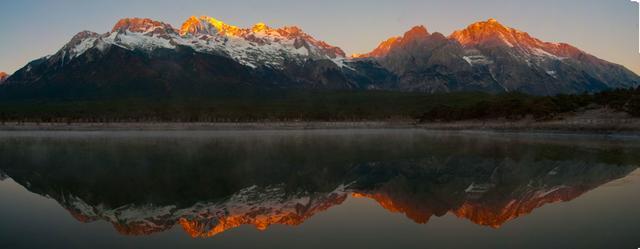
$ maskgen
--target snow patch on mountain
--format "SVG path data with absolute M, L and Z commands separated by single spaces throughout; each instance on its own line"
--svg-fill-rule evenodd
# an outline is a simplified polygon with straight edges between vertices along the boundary
M 161 48 L 175 49 L 175 47 L 170 40 L 159 36 L 155 34 L 146 33 L 142 33 L 130 32 L 126 31 L 123 33 L 113 33 L 103 39 L 104 42 L 110 44 L 118 45 L 122 47 L 127 48 L 130 50 L 140 49 L 146 51 L 152 51 L 156 49 Z
M 534 48 L 533 51 L 533 55 L 540 57 L 544 57 L 555 60 L 564 60 L 568 58 L 564 57 L 561 57 L 548 52 L 541 48 Z
M 479 65 L 485 65 L 494 63 L 490 59 L 483 55 L 470 55 L 468 56 L 463 56 L 463 58 L 468 64 L 472 66 Z
M 71 58 L 74 58 L 79 56 L 94 46 L 95 42 L 98 39 L 95 37 L 90 37 L 88 38 L 83 40 L 77 45 L 71 49 Z

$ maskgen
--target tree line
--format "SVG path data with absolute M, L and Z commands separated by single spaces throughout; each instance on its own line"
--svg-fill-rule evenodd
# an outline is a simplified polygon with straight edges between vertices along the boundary
M 278 122 L 301 121 L 371 121 L 408 120 L 422 122 L 444 122 L 477 119 L 482 120 L 504 118 L 513 120 L 530 117 L 540 120 L 552 119 L 563 113 L 575 112 L 590 108 L 608 108 L 640 117 L 640 88 L 612 90 L 593 94 L 589 93 L 569 95 L 545 96 L 534 96 L 518 93 L 493 94 L 474 92 L 432 94 L 377 91 L 292 91 L 253 95 L 233 95 L 206 97 L 168 97 L 108 99 L 61 99 L 0 101 L 0 122 L 85 123 L 133 122 Z

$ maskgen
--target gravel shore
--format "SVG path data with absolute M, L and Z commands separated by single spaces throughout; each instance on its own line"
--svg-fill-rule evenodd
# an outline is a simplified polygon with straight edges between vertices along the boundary
M 612 112 L 607 110 L 597 109 L 576 114 L 566 115 L 552 120 L 538 121 L 531 119 L 513 120 L 474 120 L 451 122 L 438 122 L 422 123 L 412 120 L 388 121 L 329 122 L 265 122 L 243 123 L 164 123 L 160 122 L 148 123 L 38 123 L 8 122 L 0 124 L 0 131 L 27 131 L 34 130 L 57 131 L 112 131 L 145 130 L 158 131 L 169 130 L 281 130 L 336 129 L 417 129 L 440 130 L 472 130 L 495 131 L 526 132 L 538 131 L 543 132 L 614 133 L 635 133 L 640 134 L 640 118 L 633 118 L 624 113 Z

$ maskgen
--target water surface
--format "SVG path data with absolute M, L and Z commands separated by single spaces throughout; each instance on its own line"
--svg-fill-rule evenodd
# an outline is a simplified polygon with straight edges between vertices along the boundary
M 153 132 L 0 132 L 0 248 L 391 248 L 638 248 L 640 225 L 640 141 L 632 137 L 557 135 L 529 135 L 486 133 L 449 133 L 414 130 L 321 130 L 317 131 Z

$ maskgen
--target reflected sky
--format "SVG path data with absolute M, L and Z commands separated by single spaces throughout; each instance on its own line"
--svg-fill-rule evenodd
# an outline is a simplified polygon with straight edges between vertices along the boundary
M 292 248 L 359 247 L 384 248 L 400 246 L 404 248 L 493 248 L 497 247 L 538 248 L 556 247 L 567 248 L 636 247 L 640 201 L 639 143 L 633 139 L 596 136 L 532 136 L 485 133 L 437 133 L 411 130 L 363 131 L 216 132 L 165 133 L 141 132 L 55 133 L 0 133 L 0 200 L 0 248 L 114 248 L 212 248 Z

